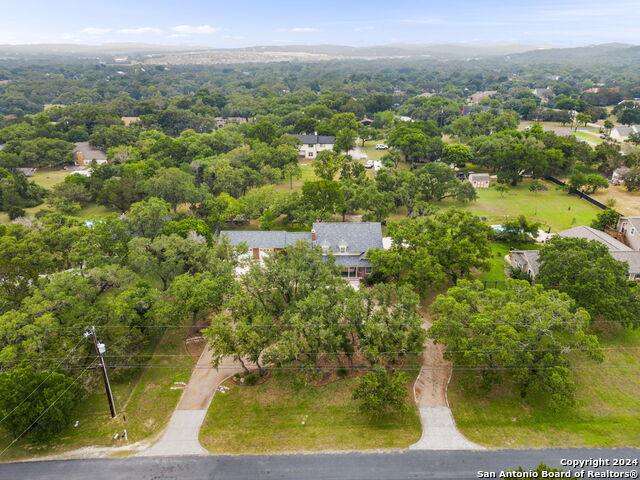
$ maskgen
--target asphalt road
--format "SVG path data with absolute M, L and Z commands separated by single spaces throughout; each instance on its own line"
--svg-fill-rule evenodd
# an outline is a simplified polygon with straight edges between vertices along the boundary
M 479 478 L 477 471 L 498 472 L 523 466 L 525 468 L 534 467 L 541 463 L 559 467 L 561 459 L 640 459 L 640 449 L 553 449 L 547 450 L 430 451 L 405 451 L 394 453 L 349 453 L 341 454 L 212 456 L 170 457 L 136 457 L 121 459 L 94 459 L 0 464 L 0 480 L 176 480 L 181 479 L 206 480 L 269 480 L 274 479 L 308 480 L 312 479 L 335 480 L 466 479 Z M 586 467 L 586 471 L 639 471 L 637 466 L 622 467 L 601 467 L 597 469 Z M 596 478 L 616 478 L 607 476 Z

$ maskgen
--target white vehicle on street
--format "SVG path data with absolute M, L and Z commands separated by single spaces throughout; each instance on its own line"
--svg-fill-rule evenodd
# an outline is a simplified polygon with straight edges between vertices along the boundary
M 384 150 L 389 149 L 389 146 L 388 146 L 384 144 L 377 144 L 375 147 L 376 150 Z
M 374 167 L 374 161 L 372 160 L 368 160 L 365 164 L 365 168 L 370 168 Z

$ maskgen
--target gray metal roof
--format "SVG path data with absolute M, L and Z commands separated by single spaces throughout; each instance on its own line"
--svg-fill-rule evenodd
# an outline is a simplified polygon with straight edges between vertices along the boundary
M 298 137 L 301 140 L 303 144 L 335 144 L 335 136 L 311 135 L 299 134 L 294 136 Z
M 308 232 L 265 231 L 232 230 L 228 231 L 222 231 L 220 235 L 226 235 L 233 246 L 237 246 L 241 243 L 245 243 L 250 248 L 284 248 L 295 243 L 299 240 L 310 241 L 312 235 Z
M 599 230 L 586 226 L 578 226 L 558 233 L 559 236 L 567 238 L 581 238 L 596 241 L 606 246 L 611 251 L 632 251 L 631 248 L 609 235 Z
M 316 236 L 316 245 L 335 253 L 340 253 L 340 245 L 345 245 L 347 253 L 363 253 L 373 249 L 383 249 L 381 223 L 377 222 L 329 222 L 327 223 L 314 223 L 313 226 Z

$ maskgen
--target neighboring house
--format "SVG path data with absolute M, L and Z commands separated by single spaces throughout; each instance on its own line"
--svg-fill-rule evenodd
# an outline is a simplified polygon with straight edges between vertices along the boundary
M 624 240 L 624 243 L 632 249 L 637 251 L 640 250 L 640 217 L 632 217 L 624 216 L 619 218 L 616 228 L 617 231 Z
M 490 184 L 490 175 L 487 173 L 473 173 L 468 176 L 469 181 L 473 186 L 475 188 L 489 188 Z
M 608 248 L 610 255 L 618 261 L 622 261 L 627 263 L 629 267 L 629 280 L 640 280 L 640 251 L 631 248 L 610 235 L 604 232 L 585 226 L 579 226 L 558 233 L 557 235 L 567 238 L 581 238 L 592 241 L 596 241 L 604 245 Z M 513 268 L 519 268 L 528 273 L 534 278 L 539 272 L 540 264 L 538 250 L 512 250 L 509 256 L 509 260 Z M 640 218 L 636 217 L 639 227 L 640 225 Z
M 141 121 L 140 117 L 121 117 L 121 119 L 126 127 L 128 127 L 135 123 L 137 123 Z
M 102 150 L 97 149 L 93 147 L 87 142 L 77 142 L 74 151 L 75 155 L 77 164 L 81 166 L 86 166 L 90 165 L 94 160 L 96 164 L 104 164 L 108 163 L 106 155 Z
M 304 241 L 320 247 L 326 255 L 332 254 L 337 265 L 341 266 L 343 278 L 357 280 L 364 278 L 371 273 L 371 263 L 365 256 L 370 249 L 384 249 L 381 224 L 377 222 L 360 222 L 356 223 L 344 222 L 314 223 L 311 232 L 259 231 L 244 231 L 240 230 L 222 231 L 220 235 L 226 235 L 233 246 L 244 244 L 249 247 L 248 257 L 256 260 L 260 260 L 299 241 Z
M 553 97 L 553 92 L 551 88 L 547 87 L 545 88 L 534 88 L 532 91 L 533 94 L 538 97 L 543 101 L 547 101 L 551 98 Z
M 485 98 L 487 98 L 497 93 L 497 91 L 484 91 L 480 92 L 477 92 L 468 97 L 468 101 L 472 103 L 478 103 Z
M 298 152 L 299 157 L 303 158 L 314 159 L 320 151 L 332 150 L 335 143 L 335 136 L 327 136 L 314 134 L 314 135 L 299 134 L 294 136 L 300 139 L 302 143 L 299 147 Z
M 610 133 L 610 138 L 614 140 L 623 142 L 633 133 L 640 133 L 640 125 L 634 125 L 630 126 L 617 126 L 612 129 Z
M 372 125 L 373 121 L 373 120 L 366 117 L 359 121 L 359 123 L 365 126 L 369 126 Z
M 434 91 L 427 91 L 417 95 L 417 98 L 428 98 L 436 95 L 436 92 Z

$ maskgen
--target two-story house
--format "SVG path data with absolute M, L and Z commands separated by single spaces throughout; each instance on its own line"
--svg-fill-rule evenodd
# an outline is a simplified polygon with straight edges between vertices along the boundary
M 332 150 L 335 143 L 335 136 L 316 135 L 318 134 L 311 135 L 301 134 L 295 136 L 300 139 L 302 143 L 299 147 L 298 151 L 298 155 L 300 158 L 313 159 L 322 151 L 327 150 Z
M 625 244 L 636 251 L 640 250 L 640 217 L 623 216 L 619 218 L 616 228 L 617 231 L 621 236 Z
M 375 249 L 383 249 L 382 228 L 379 222 L 330 222 L 326 223 L 313 223 L 311 232 L 259 231 L 234 230 L 222 231 L 220 235 L 226 235 L 232 245 L 236 246 L 242 244 L 246 245 L 249 249 L 248 257 L 259 261 L 274 253 L 300 241 L 308 242 L 321 248 L 326 257 L 330 255 L 334 258 L 337 265 L 341 267 L 342 276 L 347 279 L 356 280 L 362 279 L 371 273 L 371 263 L 366 257 L 367 251 Z

